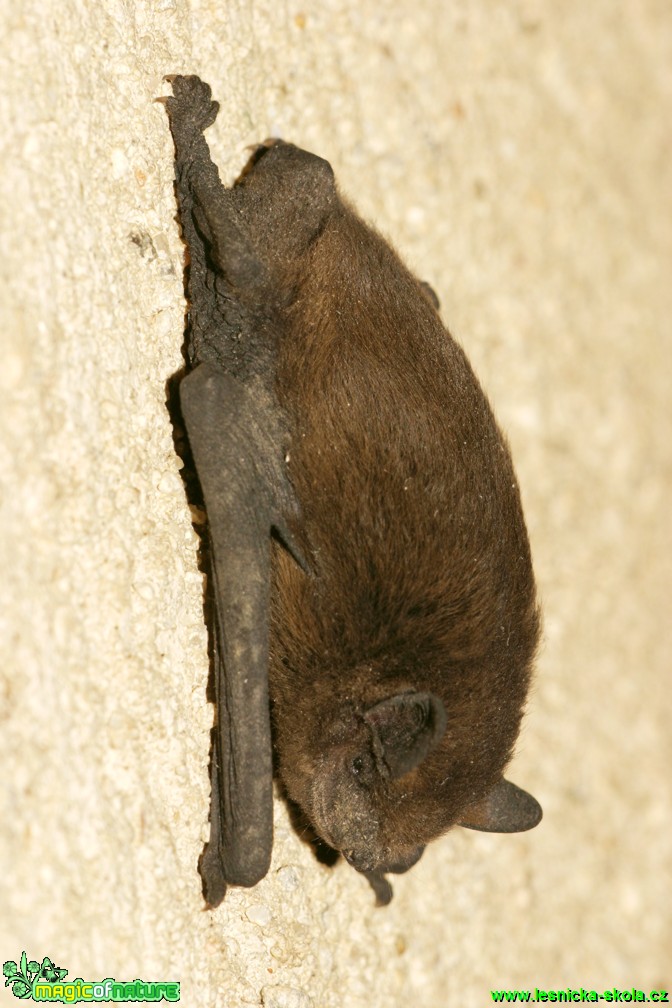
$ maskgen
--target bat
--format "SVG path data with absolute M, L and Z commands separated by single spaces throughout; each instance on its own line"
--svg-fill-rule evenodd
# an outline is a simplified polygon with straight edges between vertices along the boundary
M 330 163 L 289 143 L 271 139 L 258 147 L 236 185 L 223 187 L 203 134 L 219 112 L 208 85 L 195 76 L 172 76 L 173 95 L 164 99 L 175 148 L 176 195 L 183 238 L 188 250 L 186 372 L 178 385 L 181 411 L 207 515 L 216 716 L 211 757 L 210 838 L 198 863 L 207 904 L 219 905 L 228 885 L 253 886 L 267 873 L 272 851 L 272 776 L 320 839 L 367 877 L 381 905 L 393 896 L 386 874 L 404 872 L 417 862 L 427 843 L 455 826 L 502 833 L 529 830 L 542 818 L 538 801 L 503 777 L 517 739 L 541 624 L 530 551 L 516 477 L 507 444 L 463 351 L 443 326 L 433 290 L 413 276 L 384 239 L 361 219 L 338 192 Z

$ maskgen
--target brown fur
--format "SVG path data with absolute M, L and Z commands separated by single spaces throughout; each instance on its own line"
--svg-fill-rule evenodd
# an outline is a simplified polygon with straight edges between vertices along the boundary
M 342 753 L 325 761 L 325 738 L 343 708 L 359 713 L 386 696 L 410 689 L 433 692 L 443 700 L 449 724 L 442 742 L 412 774 L 391 783 L 381 803 L 381 862 L 444 832 L 501 777 L 517 735 L 537 638 L 538 621 L 528 541 L 509 451 L 461 348 L 449 337 L 428 297 L 386 243 L 343 205 L 334 212 L 300 267 L 296 298 L 286 312 L 278 356 L 277 392 L 290 420 L 289 472 L 303 511 L 297 533 L 317 575 L 308 579 L 282 549 L 275 551 L 270 684 L 280 774 L 289 793 L 327 838 L 341 836 L 348 809 L 317 808 L 316 781 L 342 776 L 349 753 L 365 743 L 356 731 Z

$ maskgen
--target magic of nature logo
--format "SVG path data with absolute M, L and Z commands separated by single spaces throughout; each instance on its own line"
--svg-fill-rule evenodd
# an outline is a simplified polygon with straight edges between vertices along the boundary
M 3 972 L 6 987 L 10 985 L 13 995 L 20 999 L 30 999 L 46 1002 L 60 1001 L 65 1003 L 106 1001 L 110 1002 L 139 1001 L 164 1001 L 176 1002 L 180 1000 L 180 982 L 150 982 L 137 979 L 129 982 L 108 978 L 98 981 L 84 981 L 81 977 L 69 982 L 65 980 L 68 970 L 58 966 L 48 957 L 44 957 L 41 963 L 36 960 L 29 960 L 24 950 L 18 962 L 12 960 L 4 961 Z

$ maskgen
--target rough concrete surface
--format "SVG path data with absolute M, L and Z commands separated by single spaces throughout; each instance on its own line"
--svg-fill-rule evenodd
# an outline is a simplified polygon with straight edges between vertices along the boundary
M 1 659 L 0 944 L 1 960 L 49 957 L 74 977 L 181 981 L 183 1005 L 294 1008 L 487 1005 L 491 988 L 655 988 L 672 986 L 670 732 L 672 415 L 670 410 L 672 287 L 672 16 L 665 0 L 515 0 L 502 4 L 480 0 L 323 0 L 139 0 L 25 0 L 3 6 L 0 64 L 2 276 L 0 454 Z M 545 613 L 536 684 L 511 777 L 541 798 L 545 821 L 531 834 L 502 838 L 458 830 L 434 844 L 414 871 L 396 881 L 393 905 L 377 910 L 365 881 L 345 865 L 323 867 L 294 833 L 278 800 L 273 869 L 256 889 L 232 891 L 218 911 L 204 913 L 196 864 L 207 832 L 210 707 L 205 695 L 208 667 L 197 549 L 165 406 L 165 381 L 179 368 L 184 321 L 182 246 L 175 221 L 172 146 L 161 96 L 169 72 L 196 72 L 210 82 L 223 110 L 208 137 L 227 181 L 236 176 L 250 143 L 279 134 L 331 159 L 342 187 L 440 293 L 444 316 L 471 356 L 510 438 L 522 487 Z

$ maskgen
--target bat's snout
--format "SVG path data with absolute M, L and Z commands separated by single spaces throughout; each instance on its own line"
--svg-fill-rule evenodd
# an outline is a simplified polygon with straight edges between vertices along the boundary
M 376 866 L 373 858 L 358 853 L 353 849 L 341 852 L 343 856 L 349 865 L 359 872 L 366 873 L 375 870 Z

